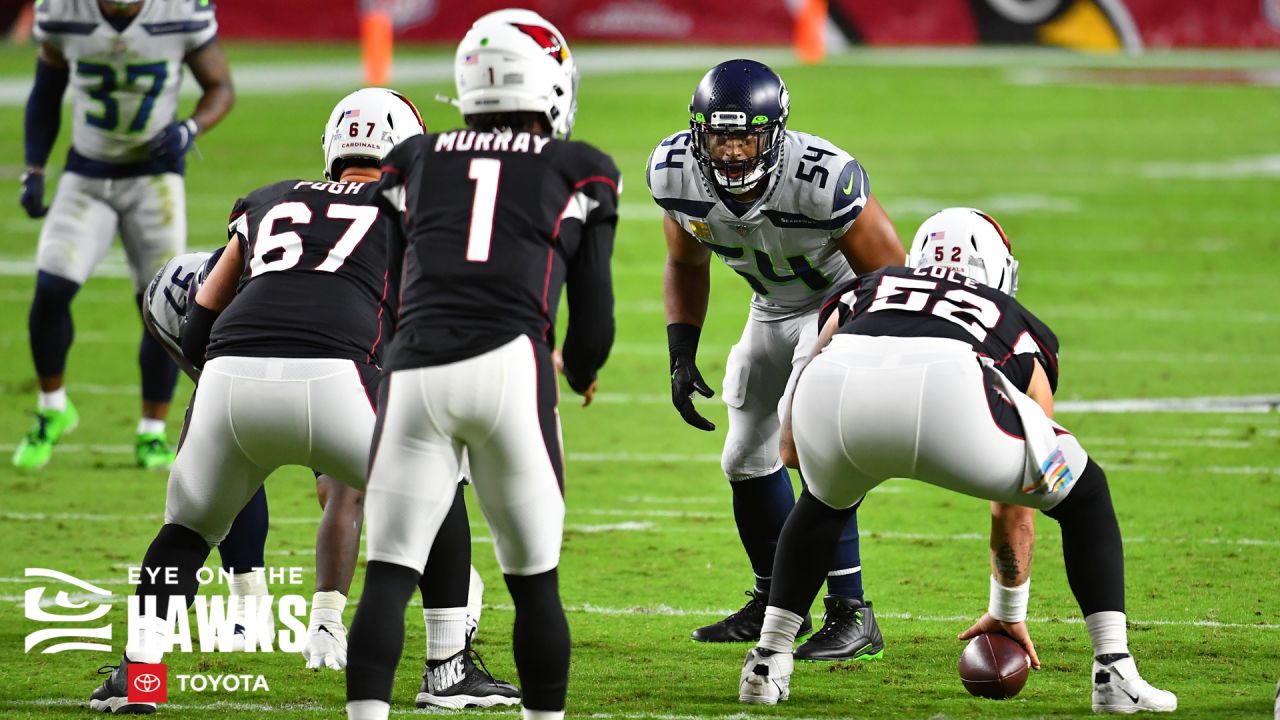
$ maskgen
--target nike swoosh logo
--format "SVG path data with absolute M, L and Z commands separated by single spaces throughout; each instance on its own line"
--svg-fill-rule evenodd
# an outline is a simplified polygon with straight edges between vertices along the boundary
M 855 177 L 851 174 L 847 185 L 843 189 L 843 193 L 847 196 L 851 194 L 854 182 Z
M 1122 688 L 1122 691 L 1132 702 L 1136 703 L 1139 701 L 1139 697 L 1136 695 L 1132 695 L 1128 693 L 1128 691 Z

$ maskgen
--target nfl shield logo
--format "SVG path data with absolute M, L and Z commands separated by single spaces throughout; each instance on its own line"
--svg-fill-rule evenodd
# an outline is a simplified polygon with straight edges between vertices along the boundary
M 745 237 L 751 232 L 752 228 L 751 226 L 740 224 L 733 224 L 732 227 L 740 236 Z

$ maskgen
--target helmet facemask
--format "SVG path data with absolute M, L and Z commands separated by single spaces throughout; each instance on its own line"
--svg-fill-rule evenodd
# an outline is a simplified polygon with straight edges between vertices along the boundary
M 733 194 L 742 194 L 749 191 L 777 167 L 782 143 L 785 121 L 770 121 L 760 116 L 750 123 L 745 112 L 714 112 L 709 122 L 703 113 L 691 112 L 692 152 L 708 179 L 718 186 Z

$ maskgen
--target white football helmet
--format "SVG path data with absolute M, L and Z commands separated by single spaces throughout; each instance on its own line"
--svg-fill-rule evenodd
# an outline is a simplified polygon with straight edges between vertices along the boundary
M 940 266 L 953 269 L 974 280 L 1014 297 L 1018 287 L 1018 262 L 1013 257 L 1010 244 L 1002 229 L 993 218 L 977 209 L 961 207 L 954 207 L 939 211 L 926 220 L 915 234 L 908 257 L 908 267 Z
M 457 48 L 454 66 L 459 108 L 464 116 L 473 114 L 528 111 L 544 114 L 554 137 L 563 139 L 569 136 L 575 120 L 578 72 L 564 37 L 556 27 L 534 11 L 520 9 L 505 9 L 487 14 L 476 20 Z
M 326 125 L 322 138 L 322 144 L 325 160 L 325 178 L 337 181 L 342 173 L 334 166 L 337 161 L 350 158 L 382 160 L 394 146 L 408 137 L 425 133 L 425 127 L 418 110 L 406 97 L 392 90 L 380 88 L 364 88 L 346 96 L 335 106 Z

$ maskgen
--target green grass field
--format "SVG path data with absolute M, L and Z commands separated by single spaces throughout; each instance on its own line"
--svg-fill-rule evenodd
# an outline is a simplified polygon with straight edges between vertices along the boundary
M 1059 415 L 1107 469 L 1126 542 L 1131 645 L 1148 680 L 1178 693 L 1183 718 L 1269 717 L 1280 661 L 1280 420 L 1276 412 L 1098 412 L 1092 400 L 1262 395 L 1280 393 L 1280 290 L 1275 267 L 1280 258 L 1280 97 L 1274 88 L 1200 82 L 1166 83 L 1165 67 L 1275 68 L 1278 55 L 1183 55 L 1134 61 L 1041 53 L 898 53 L 839 56 L 823 67 L 780 66 L 792 95 L 792 128 L 822 135 L 857 155 L 905 241 L 935 208 L 960 204 L 982 207 L 1002 221 L 1022 262 L 1022 300 L 1056 330 L 1063 344 L 1060 402 L 1075 401 Z M 1055 523 L 1042 517 L 1030 624 L 1044 667 L 1014 701 L 971 699 L 956 678 L 957 633 L 986 608 L 986 503 L 902 480 L 871 493 L 861 512 L 865 582 L 887 639 L 885 658 L 870 664 L 799 665 L 790 701 L 774 709 L 745 709 L 734 695 L 745 646 L 703 646 L 689 641 L 688 631 L 740 606 L 751 575 L 731 520 L 730 493 L 717 464 L 725 416 L 717 401 L 700 405 L 722 431 L 705 435 L 684 425 L 669 404 L 661 293 L 661 216 L 643 187 L 644 159 L 657 141 L 685 124 L 688 95 L 713 57 L 706 51 L 633 53 L 634 68 L 671 66 L 663 71 L 594 68 L 608 53 L 586 50 L 577 135 L 612 154 L 627 177 L 615 261 L 619 331 L 596 406 L 583 410 L 565 396 L 568 520 L 560 578 L 574 638 L 570 714 L 606 718 L 874 717 L 879 718 L 1071 717 L 1089 714 L 1089 644 L 1066 585 Z M 122 255 L 117 251 L 79 295 L 68 378 L 83 424 L 39 474 L 0 469 L 0 717 L 81 717 L 107 653 L 23 654 L 23 638 L 40 627 L 23 616 L 24 567 L 53 567 L 128 595 L 123 567 L 137 564 L 160 522 L 166 476 L 134 469 L 129 451 L 137 410 L 137 320 Z M 322 46 L 293 50 L 230 46 L 241 92 L 236 109 L 201 145 L 188 173 L 190 246 L 208 249 L 224 241 L 225 216 L 237 197 L 270 180 L 320 176 L 320 126 L 336 99 L 357 86 L 353 47 Z M 36 392 L 25 332 L 38 227 L 16 206 L 24 84 L 30 80 L 31 51 L 0 51 L 0 89 L 17 96 L 0 114 L 7 210 L 0 222 L 0 446 L 6 458 L 28 426 Z M 299 655 L 170 655 L 170 717 L 340 717 L 344 694 L 342 675 L 305 671 Z M 290 468 L 270 480 L 270 563 L 310 568 L 317 507 L 308 473 Z M 474 502 L 475 563 L 489 584 L 478 646 L 497 676 L 515 679 L 510 652 L 511 607 Z M 718 391 L 727 353 L 745 318 L 748 288 L 718 266 L 699 363 Z M 433 130 L 455 125 L 454 110 L 429 99 L 451 89 L 445 52 L 426 50 L 405 54 L 397 87 L 416 99 Z M 269 693 L 181 693 L 172 676 L 192 672 L 264 674 Z M 399 711 L 411 711 L 425 643 L 417 607 L 407 613 L 409 637 L 396 688 Z M 1109 74 L 1115 67 L 1148 69 L 1143 83 Z M 60 165 L 70 124 L 65 122 L 53 165 Z M 124 608 L 110 613 L 122 644 Z

